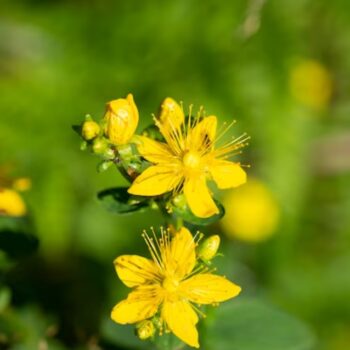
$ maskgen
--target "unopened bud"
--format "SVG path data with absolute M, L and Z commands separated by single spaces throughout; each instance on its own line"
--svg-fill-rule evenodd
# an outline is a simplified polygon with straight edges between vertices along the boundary
M 81 130 L 82 136 L 83 138 L 88 141 L 93 139 L 99 135 L 100 130 L 100 126 L 95 122 L 91 120 L 88 120 L 84 122 L 82 126 L 82 132 Z
M 103 172 L 107 170 L 113 165 L 113 161 L 102 161 L 98 166 L 97 168 L 98 172 Z
M 112 144 L 117 145 L 123 145 L 128 143 L 133 135 L 135 131 L 138 124 L 139 117 L 138 110 L 134 102 L 132 94 L 128 94 L 126 98 L 117 99 L 112 101 L 107 104 L 107 108 L 105 116 L 105 133 L 108 138 Z
M 171 130 L 177 129 L 184 121 L 185 116 L 184 115 L 183 110 L 179 104 L 173 99 L 169 97 L 165 98 L 160 107 L 160 111 L 158 117 L 158 118 L 163 125 Z
M 106 152 L 108 148 L 108 144 L 107 140 L 106 140 L 102 138 L 98 138 L 93 141 L 92 148 L 93 153 L 101 155 L 102 154 Z
M 148 320 L 147 320 L 140 322 L 136 327 L 136 332 L 139 339 L 144 340 L 148 339 L 154 335 L 155 333 L 155 327 L 152 321 Z
M 199 258 L 205 261 L 209 261 L 214 258 L 218 250 L 220 243 L 220 237 L 217 235 L 212 235 L 203 241 L 200 245 L 198 250 L 198 254 Z

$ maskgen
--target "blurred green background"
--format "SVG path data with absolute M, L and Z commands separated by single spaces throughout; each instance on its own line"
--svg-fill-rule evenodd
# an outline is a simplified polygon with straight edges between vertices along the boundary
M 12 291 L 11 308 L 18 311 L 26 337 L 11 339 L 0 338 L 0 347 L 18 349 L 119 349 L 108 336 L 115 325 L 108 323 L 110 309 L 126 292 L 115 275 L 112 261 L 118 254 L 145 252 L 139 233 L 145 228 L 162 223 L 161 216 L 151 211 L 120 217 L 105 211 L 96 200 L 96 193 L 102 189 L 126 183 L 114 168 L 100 175 L 96 171 L 97 159 L 79 150 L 80 140 L 70 126 L 81 122 L 87 112 L 97 119 L 103 115 L 106 102 L 133 93 L 140 115 L 139 130 L 149 124 L 162 99 L 169 96 L 187 104 L 204 105 L 207 113 L 217 115 L 221 121 L 238 120 L 232 131 L 238 135 L 245 131 L 251 136 L 250 146 L 245 149 L 242 162 L 251 165 L 247 173 L 262 182 L 274 198 L 279 219 L 271 227 L 268 239 L 261 242 L 249 242 L 228 232 L 227 226 L 215 225 L 205 231 L 222 234 L 226 265 L 233 266 L 232 278 L 243 287 L 243 294 L 258 296 L 305 322 L 318 338 L 314 349 L 344 350 L 350 348 L 350 185 L 350 2 L 343 0 L 247 0 L 225 1 L 211 0 L 143 1 L 81 0 L 2 0 L 0 6 L 0 165 L 13 168 L 13 175 L 30 177 L 32 189 L 24 194 L 40 244 L 38 252 L 19 262 L 6 276 L 5 283 Z

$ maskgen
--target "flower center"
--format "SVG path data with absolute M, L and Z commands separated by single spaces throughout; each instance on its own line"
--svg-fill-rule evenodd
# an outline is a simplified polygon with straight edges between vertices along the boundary
M 201 160 L 200 154 L 197 152 L 193 151 L 190 151 L 186 152 L 183 158 L 183 163 L 185 167 L 191 169 L 195 169 L 199 167 Z
M 167 277 L 163 280 L 162 285 L 162 286 L 167 292 L 172 293 L 176 291 L 179 285 L 179 281 L 175 279 L 172 277 Z

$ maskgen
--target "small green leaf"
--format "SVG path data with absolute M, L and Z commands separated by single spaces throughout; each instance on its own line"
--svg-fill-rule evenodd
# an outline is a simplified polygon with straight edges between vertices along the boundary
M 305 324 L 293 317 L 256 299 L 242 298 L 241 299 L 220 305 L 206 322 L 202 341 L 205 349 L 238 350 L 311 350 L 315 344 L 315 338 L 309 329 Z
M 143 197 L 130 195 L 127 191 L 128 188 L 124 187 L 113 188 L 104 190 L 98 193 L 98 198 L 103 206 L 108 210 L 115 213 L 120 214 L 125 214 L 137 211 L 149 206 L 148 205 L 148 200 Z
M 38 245 L 38 240 L 31 232 L 31 224 L 26 217 L 20 218 L 0 217 L 0 250 L 4 251 L 9 257 L 14 258 L 19 258 L 23 256 L 27 255 L 33 252 L 37 249 Z
M 225 213 L 225 209 L 219 201 L 215 200 L 215 202 L 219 210 L 219 213 L 207 218 L 201 218 L 194 215 L 186 204 L 184 204 L 180 206 L 175 206 L 173 207 L 173 211 L 175 215 L 181 217 L 184 221 L 195 225 L 206 226 L 214 223 L 219 220 L 223 217 Z
M 73 131 L 74 131 L 80 136 L 81 136 L 82 126 L 80 125 L 72 125 L 72 127 Z

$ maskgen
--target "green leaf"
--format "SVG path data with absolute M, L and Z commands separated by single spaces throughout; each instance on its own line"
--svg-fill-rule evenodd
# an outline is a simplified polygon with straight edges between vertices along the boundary
M 293 317 L 275 308 L 255 299 L 245 298 L 223 304 L 214 311 L 212 317 L 208 317 L 203 334 L 202 341 L 205 349 L 236 350 L 309 350 L 313 348 L 315 344 L 315 338 L 309 329 L 305 324 Z
M 81 136 L 82 126 L 80 125 L 72 125 L 72 127 L 73 131 L 74 131 L 80 136 Z
M 35 251 L 38 247 L 38 240 L 31 232 L 31 224 L 26 217 L 20 218 L 0 217 L 0 250 L 4 251 L 9 257 L 14 258 L 19 258 L 29 254 Z
M 207 218 L 201 218 L 194 215 L 186 204 L 184 204 L 178 207 L 176 206 L 173 207 L 173 211 L 175 215 L 181 217 L 185 222 L 196 225 L 202 226 L 206 226 L 214 223 L 219 220 L 224 216 L 225 212 L 225 210 L 222 204 L 218 201 L 214 199 L 215 202 L 219 210 L 219 213 Z
M 140 340 L 135 334 L 135 325 L 120 325 L 114 322 L 110 319 L 105 319 L 102 323 L 102 328 L 101 332 L 103 338 L 109 342 L 125 347 L 132 349 L 140 349 L 149 350 L 154 349 L 153 345 L 150 341 L 146 340 Z
M 5 287 L 1 288 L 0 289 L 0 313 L 4 311 L 10 303 L 11 299 L 11 292 L 9 288 Z
M 109 211 L 119 214 L 126 214 L 138 211 L 148 206 L 148 200 L 143 197 L 130 195 L 127 191 L 128 187 L 118 187 L 104 190 L 98 193 L 98 198 L 103 206 Z

